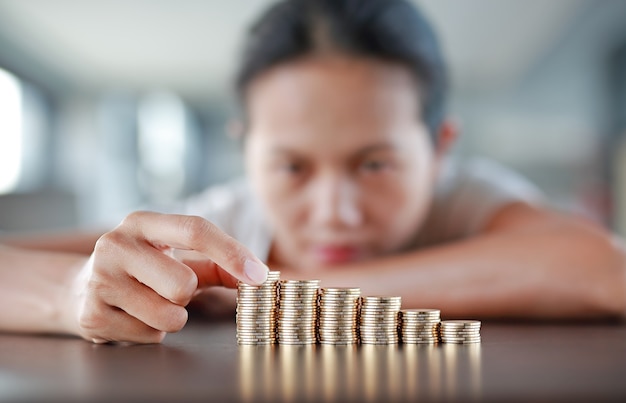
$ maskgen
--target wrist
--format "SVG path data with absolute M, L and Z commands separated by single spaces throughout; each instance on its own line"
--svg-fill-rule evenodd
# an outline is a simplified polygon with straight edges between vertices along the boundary
M 59 327 L 58 331 L 62 333 L 80 336 L 79 318 L 80 312 L 89 275 L 89 268 L 92 260 L 81 257 L 71 267 L 63 281 L 63 286 L 58 296 L 59 318 Z

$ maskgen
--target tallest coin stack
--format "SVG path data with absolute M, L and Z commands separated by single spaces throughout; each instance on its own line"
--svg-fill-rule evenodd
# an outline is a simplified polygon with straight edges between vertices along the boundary
M 277 283 L 280 277 L 280 271 L 270 271 L 265 282 L 259 286 L 251 286 L 241 282 L 238 284 L 236 317 L 237 327 L 237 340 L 239 344 L 272 344 L 276 342 L 276 309 L 278 293 Z

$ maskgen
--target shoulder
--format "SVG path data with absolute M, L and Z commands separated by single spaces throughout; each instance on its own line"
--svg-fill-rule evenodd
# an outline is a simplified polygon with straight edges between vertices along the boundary
M 480 232 L 491 217 L 508 204 L 521 202 L 536 204 L 542 203 L 543 195 L 539 188 L 521 174 L 502 164 L 494 161 L 482 158 L 474 158 L 467 160 L 451 159 L 445 162 L 440 173 L 428 218 L 420 234 L 421 244 L 431 244 L 444 242 L 467 237 Z

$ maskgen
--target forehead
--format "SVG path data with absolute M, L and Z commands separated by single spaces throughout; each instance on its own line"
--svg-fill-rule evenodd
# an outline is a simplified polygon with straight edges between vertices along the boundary
M 258 77 L 253 81 L 248 94 L 248 110 L 250 122 L 250 135 L 261 135 L 295 141 L 300 137 L 314 136 L 317 142 L 326 137 L 332 141 L 345 140 L 352 143 L 358 139 L 362 141 L 380 141 L 380 136 L 393 136 L 406 131 L 406 125 L 420 125 L 418 101 L 415 82 L 409 70 L 402 65 L 365 58 L 325 55 L 315 55 L 276 66 Z

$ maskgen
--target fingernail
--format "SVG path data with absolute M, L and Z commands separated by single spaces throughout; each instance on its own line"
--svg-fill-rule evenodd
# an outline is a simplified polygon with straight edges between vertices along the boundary
M 244 264 L 244 272 L 248 279 L 252 282 L 256 284 L 261 284 L 266 281 L 268 272 L 268 268 L 264 265 L 263 265 L 251 260 L 246 260 Z

